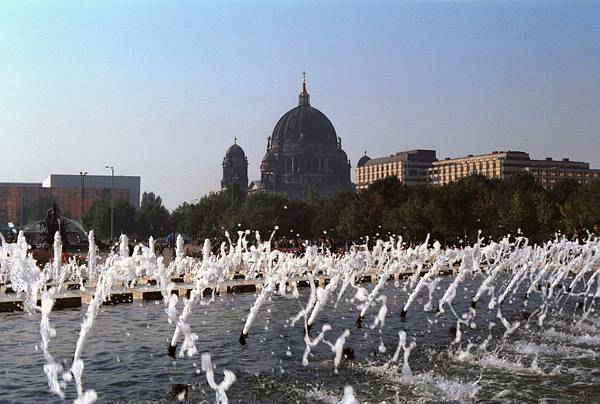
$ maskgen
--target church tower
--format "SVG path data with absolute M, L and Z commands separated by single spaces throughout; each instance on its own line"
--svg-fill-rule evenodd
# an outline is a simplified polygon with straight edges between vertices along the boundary
M 222 165 L 223 167 L 223 176 L 221 182 L 221 190 L 228 189 L 235 184 L 243 191 L 247 191 L 248 185 L 248 162 L 244 151 L 237 143 L 237 138 L 234 139 L 234 144 L 227 149 Z

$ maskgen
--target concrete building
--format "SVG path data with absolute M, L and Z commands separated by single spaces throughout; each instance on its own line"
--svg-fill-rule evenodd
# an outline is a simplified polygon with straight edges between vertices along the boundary
M 113 177 L 110 175 L 86 175 L 84 181 L 84 190 L 99 189 L 110 190 L 113 186 L 113 178 L 114 180 L 114 189 L 128 190 L 128 202 L 137 210 L 140 205 L 140 193 L 141 177 L 137 176 L 126 176 L 116 175 Z M 52 188 L 81 189 L 81 175 L 55 174 L 51 174 L 43 181 L 42 186 L 46 188 Z
M 99 176 L 91 175 L 85 176 L 83 189 L 80 175 L 60 175 L 52 174 L 41 183 L 0 183 L 0 223 L 12 222 L 16 225 L 23 225 L 41 219 L 40 214 L 55 201 L 61 210 L 61 214 L 72 219 L 81 220 L 82 206 L 84 215 L 97 200 L 111 201 L 111 176 Z M 140 177 L 122 176 L 114 176 L 114 201 L 125 200 L 137 209 L 140 205 Z
M 528 153 L 521 151 L 496 151 L 486 154 L 436 160 L 434 150 L 412 150 L 381 158 L 371 159 L 366 155 L 361 158 L 356 169 L 356 183 L 357 189 L 366 189 L 370 183 L 388 176 L 396 176 L 404 183 L 408 185 L 428 184 L 437 185 L 443 185 L 475 174 L 493 178 L 503 179 L 522 172 L 529 172 L 543 187 L 551 187 L 557 182 L 563 179 L 570 178 L 582 183 L 595 179 L 600 179 L 600 169 L 591 169 L 589 163 L 570 160 L 566 158 L 555 160 L 549 157 L 542 160 L 531 159 Z
M 356 190 L 367 189 L 368 185 L 377 180 L 390 176 L 395 176 L 403 183 L 410 185 L 424 185 L 428 183 L 428 171 L 432 164 L 436 159 L 436 151 L 417 149 L 397 153 L 389 156 L 372 159 L 365 154 L 359 161 L 355 172 L 356 176 Z
M 10 222 L 18 225 L 26 223 L 29 215 L 29 209 L 40 197 L 45 191 L 42 187 L 42 183 L 0 183 L 0 224 L 6 224 Z
M 439 161 L 433 162 L 429 170 L 430 183 L 434 185 L 443 185 L 471 175 L 477 174 L 492 178 L 505 178 L 516 173 L 521 172 L 529 165 L 530 161 L 528 153 L 517 151 L 501 151 L 476 156 L 472 155 L 456 158 L 448 158 Z
M 430 183 L 436 185 L 443 185 L 470 175 L 477 174 L 492 178 L 499 178 L 504 179 L 521 172 L 529 172 L 543 187 L 551 187 L 561 179 L 572 178 L 582 183 L 600 177 L 600 170 L 590 169 L 590 163 L 573 161 L 567 158 L 556 160 L 549 157 L 542 160 L 531 159 L 528 153 L 521 151 L 496 151 L 488 154 L 476 155 L 469 155 L 465 157 L 451 158 L 433 162 L 429 171 Z

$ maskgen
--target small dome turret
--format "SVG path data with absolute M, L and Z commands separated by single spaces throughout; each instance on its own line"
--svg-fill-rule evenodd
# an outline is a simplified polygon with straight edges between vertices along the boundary
M 226 152 L 225 156 L 226 160 L 228 158 L 236 158 L 245 159 L 246 157 L 245 153 L 241 147 L 237 144 L 237 138 L 234 138 L 234 144 L 229 147 Z
M 237 184 L 244 192 L 248 186 L 248 177 L 247 172 L 248 162 L 244 151 L 237 143 L 237 138 L 234 138 L 234 144 L 229 147 L 226 152 L 223 161 L 223 177 L 221 183 L 222 190 L 228 188 L 234 184 Z
M 368 156 L 366 150 L 365 153 L 359 160 L 357 166 L 359 167 L 363 167 L 367 162 L 371 160 L 372 159 Z

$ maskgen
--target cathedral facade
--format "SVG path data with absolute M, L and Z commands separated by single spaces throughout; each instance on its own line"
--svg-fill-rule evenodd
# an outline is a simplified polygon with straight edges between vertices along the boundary
M 271 136 L 267 140 L 267 149 L 260 166 L 261 176 L 259 181 L 254 181 L 251 190 L 260 190 L 268 192 L 283 193 L 292 199 L 301 200 L 312 194 L 319 196 L 329 196 L 341 191 L 354 188 L 350 178 L 351 166 L 347 156 L 342 147 L 341 139 L 337 135 L 332 123 L 325 114 L 310 105 L 310 97 L 304 79 L 297 106 L 285 113 L 276 124 Z M 243 151 L 236 143 L 228 150 L 223 166 L 223 187 L 232 182 L 231 171 L 225 172 L 225 167 L 242 167 L 242 163 L 233 163 L 233 159 L 228 158 L 231 148 L 237 146 L 241 152 L 237 161 L 246 161 Z

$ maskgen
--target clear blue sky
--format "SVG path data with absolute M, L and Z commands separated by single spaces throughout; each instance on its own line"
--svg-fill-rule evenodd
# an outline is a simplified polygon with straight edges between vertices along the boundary
M 306 2 L 259 2 L 53 1 L 4 1 L 0 4 L 0 139 L 2 158 L 0 181 L 41 181 L 48 173 L 108 173 L 103 165 L 114 164 L 118 174 L 142 176 L 142 188 L 160 194 L 171 209 L 219 187 L 223 154 L 236 136 L 248 155 L 250 179 L 259 178 L 259 163 L 275 123 L 282 114 L 296 105 L 302 70 L 307 69 L 312 104 L 330 117 L 354 165 L 365 149 L 373 157 L 411 148 L 435 148 L 440 158 L 502 149 L 525 150 L 538 159 L 548 156 L 588 161 L 600 169 L 600 2 L 360 2 L 356 1 Z

